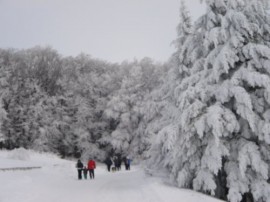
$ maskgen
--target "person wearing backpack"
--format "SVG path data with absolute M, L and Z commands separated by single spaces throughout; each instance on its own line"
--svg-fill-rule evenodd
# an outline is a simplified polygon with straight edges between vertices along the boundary
M 94 169 L 96 168 L 96 164 L 94 160 L 90 158 L 90 160 L 88 162 L 88 167 L 90 178 L 90 179 L 94 179 L 95 175 L 94 177 Z

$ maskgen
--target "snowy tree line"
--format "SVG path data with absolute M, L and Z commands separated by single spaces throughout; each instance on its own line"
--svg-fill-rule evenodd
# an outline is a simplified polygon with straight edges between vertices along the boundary
M 149 58 L 145 58 L 140 61 L 126 62 L 120 64 L 111 64 L 101 60 L 95 59 L 83 54 L 76 57 L 61 57 L 54 49 L 36 47 L 28 50 L 0 50 L 1 117 L 1 133 L 4 140 L 4 147 L 10 149 L 21 147 L 34 149 L 42 151 L 52 151 L 64 157 L 72 156 L 76 157 L 91 155 L 96 158 L 102 160 L 112 152 L 126 155 L 131 153 L 135 155 L 141 154 L 145 147 L 137 145 L 144 145 L 144 138 L 140 137 L 140 125 L 143 120 L 143 106 L 147 96 L 160 82 L 161 75 L 167 68 L 163 65 L 154 64 Z
M 0 65 L 1 105 L 0 109 L 1 131 L 7 149 L 22 147 L 45 151 L 53 151 L 64 156 L 90 156 L 102 160 L 110 153 L 119 153 L 146 160 L 149 170 L 165 173 L 174 185 L 199 191 L 233 202 L 248 201 L 270 201 L 269 173 L 270 169 L 270 21 L 268 0 L 204 0 L 207 7 L 206 13 L 193 23 L 183 2 L 180 11 L 180 22 L 177 28 L 177 38 L 172 42 L 177 49 L 166 64 L 158 64 L 147 58 L 138 61 L 113 64 L 82 54 L 76 57 L 61 57 L 56 51 L 49 48 L 35 48 L 27 50 L 0 50 Z

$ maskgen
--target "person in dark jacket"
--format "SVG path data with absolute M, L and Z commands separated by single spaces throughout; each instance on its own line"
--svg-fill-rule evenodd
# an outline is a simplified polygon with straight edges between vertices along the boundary
M 122 156 L 118 155 L 116 161 L 117 162 L 116 167 L 119 172 L 121 169 L 121 164 L 122 162 L 121 157 Z
M 126 159 L 126 170 L 130 170 L 131 160 L 128 156 Z
M 107 166 L 108 171 L 110 172 L 111 168 L 112 162 L 109 156 L 107 159 L 106 157 L 105 163 Z
M 78 179 L 81 180 L 82 179 L 82 175 L 83 163 L 79 160 L 81 159 L 79 159 L 76 165 L 76 167 L 78 171 Z
M 123 157 L 123 161 L 122 159 L 123 163 L 124 161 L 125 169 L 128 170 L 127 157 Z
M 88 167 L 90 178 L 91 180 L 93 178 L 94 180 L 94 169 L 96 168 L 96 164 L 94 160 L 92 159 L 91 158 L 88 162 Z

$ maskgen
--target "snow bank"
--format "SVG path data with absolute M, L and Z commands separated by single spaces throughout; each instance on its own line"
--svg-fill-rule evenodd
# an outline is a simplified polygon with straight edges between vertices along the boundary
M 1 150 L 0 153 L 0 169 L 2 168 L 23 167 L 39 167 L 54 166 L 66 164 L 70 165 L 70 161 L 64 160 L 59 158 L 57 155 L 48 153 L 42 153 L 30 150 L 22 149 L 24 148 L 18 148 L 20 149 L 16 149 L 9 151 L 5 150 Z

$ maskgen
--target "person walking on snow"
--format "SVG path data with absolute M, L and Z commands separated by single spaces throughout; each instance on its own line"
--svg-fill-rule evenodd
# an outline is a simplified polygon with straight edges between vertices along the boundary
M 84 165 L 83 170 L 84 179 L 87 179 L 87 176 L 88 170 L 86 166 L 85 167 Z
M 128 164 L 128 160 L 126 156 L 125 158 L 124 156 L 123 161 L 125 165 L 125 169 L 128 170 L 129 165 Z
M 94 160 L 92 159 L 91 158 L 88 162 L 88 167 L 90 178 L 91 180 L 93 178 L 94 180 L 94 169 L 96 168 L 96 164 Z
M 111 159 L 109 158 L 111 157 L 107 157 L 105 161 L 105 163 L 107 166 L 107 170 L 110 172 L 111 167 L 112 163 Z
M 116 157 L 116 167 L 119 172 L 121 169 L 121 164 L 122 162 L 121 157 L 122 156 L 118 155 Z
M 81 180 L 82 178 L 82 173 L 83 165 L 81 161 L 79 160 L 81 159 L 79 159 L 76 165 L 76 167 L 78 171 L 78 179 Z
M 131 160 L 128 156 L 126 159 L 126 170 L 130 170 Z
M 112 157 L 111 159 L 112 163 L 112 167 L 111 168 L 112 172 L 115 172 L 116 170 L 116 166 L 115 157 Z

